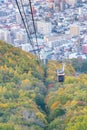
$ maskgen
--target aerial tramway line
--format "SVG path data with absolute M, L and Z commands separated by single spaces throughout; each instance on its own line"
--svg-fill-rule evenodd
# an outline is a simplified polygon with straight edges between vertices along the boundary
M 40 51 L 38 44 L 36 31 L 34 18 L 33 13 L 31 0 L 28 0 L 27 8 L 28 6 L 30 11 L 31 16 L 32 24 L 34 31 L 35 39 L 37 47 L 37 49 L 35 49 L 34 43 L 31 37 L 32 33 L 31 34 L 29 22 L 30 18 L 29 15 L 26 14 L 25 9 L 25 5 L 23 4 L 23 0 L 15 0 L 17 6 L 22 20 L 23 24 L 27 34 L 30 44 L 31 45 L 33 50 L 32 51 L 37 57 L 38 55 L 39 61 L 40 59 L 40 55 L 39 51 Z M 65 65 L 62 61 L 62 69 L 61 70 L 57 70 L 57 78 L 58 82 L 64 82 L 64 75 L 65 77 L 64 69 Z M 43 59 L 46 60 L 47 62 L 47 59 Z M 45 60 L 44 63 L 46 64 Z
M 27 6 L 28 6 L 31 13 L 30 16 L 31 14 L 31 18 L 33 26 L 35 36 L 36 46 L 37 44 L 37 49 L 35 49 L 35 48 L 34 44 L 35 46 L 34 42 L 31 37 L 32 33 L 30 30 L 30 26 L 32 25 L 29 25 L 29 21 L 30 17 L 26 14 L 24 7 L 25 9 L 24 5 L 25 6 L 23 3 L 23 0 L 15 0 L 16 4 L 20 14 L 23 24 L 27 34 L 29 41 L 30 45 L 31 45 L 33 50 L 32 51 L 36 56 L 37 54 L 39 58 L 40 57 L 39 50 L 39 48 L 37 38 L 35 24 L 32 10 L 31 0 L 28 0 Z

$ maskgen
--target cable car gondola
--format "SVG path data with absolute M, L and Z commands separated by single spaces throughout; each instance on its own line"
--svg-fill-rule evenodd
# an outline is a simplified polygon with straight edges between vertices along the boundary
M 64 82 L 65 74 L 66 73 L 59 73 L 57 74 L 58 78 L 58 82 Z
M 57 70 L 57 78 L 58 82 L 64 82 L 65 77 L 64 68 L 65 64 L 63 64 L 62 70 Z

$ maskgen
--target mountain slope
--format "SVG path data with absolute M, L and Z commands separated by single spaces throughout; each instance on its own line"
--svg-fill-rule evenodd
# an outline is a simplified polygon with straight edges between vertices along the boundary
M 31 54 L 25 52 L 17 48 L 12 47 L 12 46 L 0 41 L 0 123 L 0 129 L 7 130 L 7 129 L 12 130 L 36 130 L 43 130 L 47 124 L 45 112 L 44 113 L 45 106 L 43 105 L 44 103 L 44 97 L 46 92 L 46 88 L 43 83 L 43 78 L 44 72 L 41 63 L 38 63 L 35 57 Z M 43 102 L 43 104 L 39 104 L 39 99 L 40 97 Z
M 83 74 L 75 75 L 75 71 L 72 66 L 72 65 L 66 63 L 65 70 L 65 79 L 64 83 L 58 83 L 56 77 L 56 70 L 60 68 L 61 68 L 61 64 L 60 64 L 56 62 L 50 61 L 48 64 L 47 74 L 48 76 L 46 80 L 49 82 L 48 87 L 48 92 L 45 99 L 46 104 L 48 111 L 48 120 L 49 124 L 47 130 L 86 130 L 87 128 L 87 74 Z
M 58 83 L 57 78 L 56 71 L 57 69 L 61 69 L 62 67 L 61 63 L 60 63 L 56 61 L 49 61 L 46 67 L 46 68 L 39 62 L 37 61 L 36 57 L 17 48 L 12 47 L 12 46 L 0 41 L 0 130 L 86 130 L 87 126 L 87 74 L 81 74 L 76 76 L 75 73 L 76 73 L 70 62 L 70 63 L 66 62 L 65 69 L 65 79 L 64 83 Z M 45 82 L 47 86 L 44 85 Z M 43 76 L 45 75 L 46 77 Z M 45 81 L 44 83 L 42 82 Z

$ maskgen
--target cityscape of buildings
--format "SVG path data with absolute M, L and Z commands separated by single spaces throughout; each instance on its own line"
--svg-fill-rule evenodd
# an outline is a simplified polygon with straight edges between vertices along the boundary
M 87 0 L 37 0 L 32 0 L 32 9 L 35 23 L 36 31 L 37 38 L 40 56 L 41 59 L 46 59 L 59 60 L 64 58 L 67 59 L 78 58 L 80 57 L 86 59 L 87 57 Z M 16 47 L 18 47 L 25 51 L 29 52 L 33 52 L 33 49 L 37 50 L 37 44 L 35 40 L 35 36 L 33 24 L 31 16 L 31 12 L 30 12 L 28 0 L 22 0 L 26 17 L 28 21 L 30 33 L 31 33 L 30 37 L 32 42 L 34 46 L 34 48 L 33 48 L 32 47 L 29 40 L 18 9 L 16 5 L 15 0 L 0 0 L 0 39 L 9 43 Z M 18 0 L 19 2 L 20 4 L 20 0 Z

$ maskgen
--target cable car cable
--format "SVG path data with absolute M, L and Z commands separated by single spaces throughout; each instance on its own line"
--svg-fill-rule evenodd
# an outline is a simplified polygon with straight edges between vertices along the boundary
M 36 31 L 35 22 L 34 18 L 33 13 L 32 7 L 31 0 L 29 0 L 30 7 L 32 18 L 34 30 L 35 33 L 36 43 L 39 51 L 39 45 L 38 44 Z M 40 59 L 40 55 L 38 50 L 39 59 Z
M 29 32 L 28 31 L 23 17 L 21 12 L 20 7 L 17 0 L 15 0 L 17 6 L 22 20 L 27 34 L 31 45 L 33 49 L 34 49 L 33 45 L 31 41 Z M 34 51 L 35 56 L 36 54 L 36 52 Z
M 29 36 L 31 35 L 28 24 L 28 22 L 24 9 L 23 2 L 24 1 L 20 0 L 21 1 L 21 5 L 23 10 L 23 13 L 25 17 L 27 27 L 25 28 L 28 28 Z M 32 43 L 34 42 L 31 40 L 31 46 L 32 44 L 33 50 L 34 48 L 34 47 Z M 35 55 L 36 53 L 36 52 L 34 49 L 33 52 L 35 51 Z M 31 37 L 29 38 L 31 39 Z

